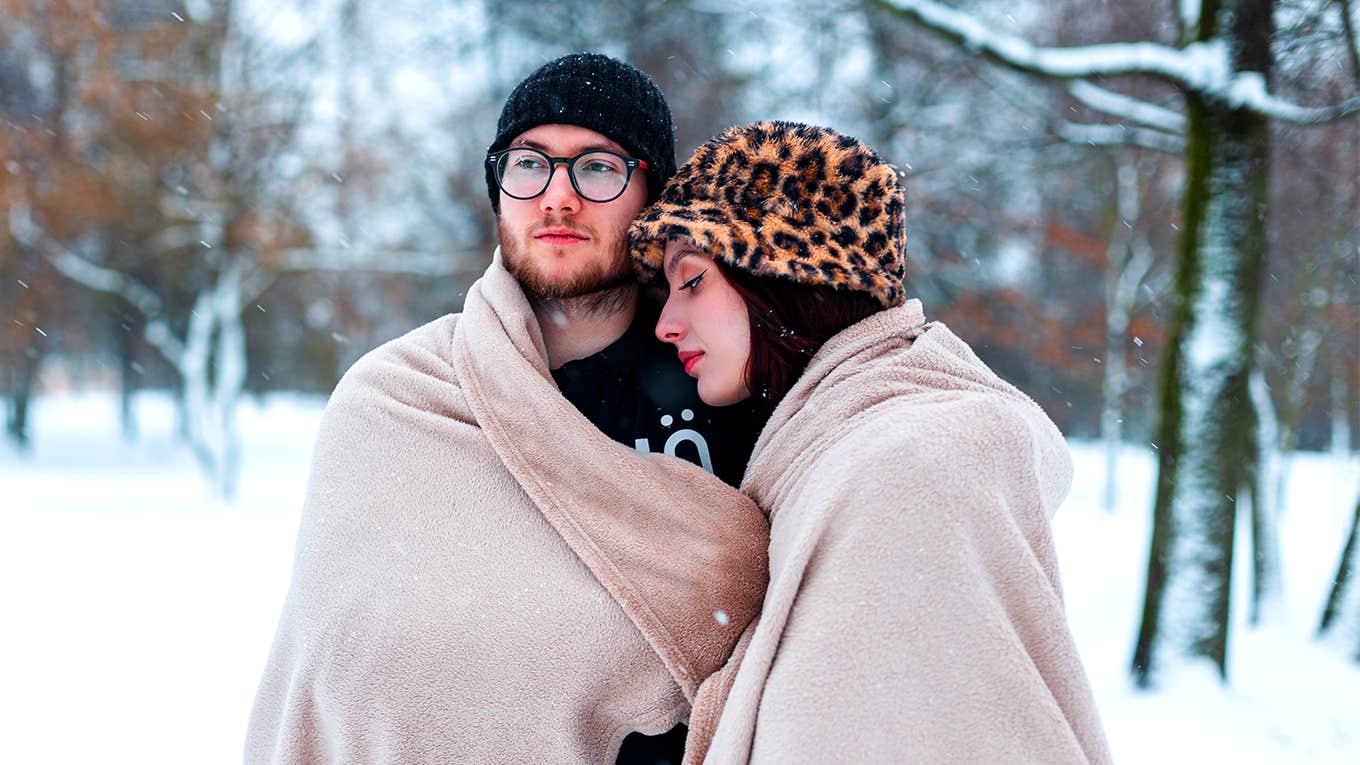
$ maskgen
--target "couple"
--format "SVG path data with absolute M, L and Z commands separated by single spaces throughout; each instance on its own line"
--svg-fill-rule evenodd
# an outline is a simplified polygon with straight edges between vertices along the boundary
M 297 545 L 293 579 L 247 732 L 247 762 L 496 763 L 1108 762 L 1110 756 L 1064 615 L 1048 518 L 1067 492 L 1072 469 L 1061 435 L 1034 403 L 990 372 L 964 343 L 903 296 L 903 199 L 896 172 L 859 141 L 823 128 L 775 122 L 725 130 L 676 172 L 670 111 L 654 81 L 631 66 L 597 54 L 575 54 L 547 64 L 520 84 L 507 100 L 486 160 L 501 247 L 459 314 L 443 317 L 369 353 L 339 383 L 321 423 Z

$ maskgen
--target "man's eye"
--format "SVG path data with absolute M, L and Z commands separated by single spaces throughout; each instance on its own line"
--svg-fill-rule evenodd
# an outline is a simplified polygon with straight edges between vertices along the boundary
M 706 273 L 707 269 L 681 285 L 679 289 L 681 291 L 697 287 Z
M 541 169 L 545 163 L 540 159 L 533 157 L 519 157 L 514 162 L 514 167 L 521 169 L 530 170 Z
M 608 162 L 595 160 L 583 163 L 583 165 L 580 169 L 584 172 L 598 174 L 606 174 L 619 172 L 618 168 Z

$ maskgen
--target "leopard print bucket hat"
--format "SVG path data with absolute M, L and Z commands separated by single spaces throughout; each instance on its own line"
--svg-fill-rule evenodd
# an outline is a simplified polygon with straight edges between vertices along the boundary
M 688 237 L 722 264 L 758 275 L 869 293 L 887 308 L 902 304 L 905 261 L 904 196 L 897 171 L 859 140 L 826 128 L 786 122 L 765 122 L 727 129 L 701 147 L 675 174 L 656 201 L 631 225 L 628 234 L 634 266 L 645 283 L 660 277 L 666 243 L 672 238 Z

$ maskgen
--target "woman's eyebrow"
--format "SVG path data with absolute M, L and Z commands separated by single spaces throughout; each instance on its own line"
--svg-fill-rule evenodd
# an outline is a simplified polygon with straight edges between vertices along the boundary
M 666 274 L 671 274 L 676 270 L 681 259 L 688 256 L 696 255 L 696 253 L 692 248 L 686 247 L 681 249 L 677 249 L 671 253 L 666 257 L 663 269 Z

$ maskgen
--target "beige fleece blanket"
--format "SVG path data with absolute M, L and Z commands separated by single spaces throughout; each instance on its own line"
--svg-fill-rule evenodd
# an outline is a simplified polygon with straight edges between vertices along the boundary
M 1069 489 L 1072 465 L 1060 432 L 1031 400 L 993 374 L 942 324 L 925 325 L 919 300 L 858 322 L 828 342 L 765 426 L 742 485 L 771 516 L 770 585 L 761 616 L 744 635 L 731 663 L 705 683 L 694 709 L 687 761 L 715 763 L 1102 763 L 1111 760 L 1090 690 L 1065 620 L 1048 520 Z
M 323 415 L 298 539 L 292 583 L 249 725 L 246 762 L 443 763 L 612 763 L 628 731 L 661 732 L 686 719 L 697 684 L 725 662 L 736 639 L 758 610 L 765 584 L 768 523 L 749 499 L 692 464 L 662 455 L 643 455 L 604 436 L 561 396 L 550 377 L 540 330 L 524 294 L 497 259 L 470 291 L 462 316 L 446 316 L 368 354 L 342 379 Z

